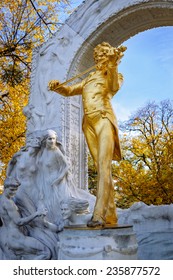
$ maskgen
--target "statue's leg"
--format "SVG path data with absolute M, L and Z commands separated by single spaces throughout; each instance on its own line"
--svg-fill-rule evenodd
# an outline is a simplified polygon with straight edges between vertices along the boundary
M 113 225 L 117 224 L 118 219 L 117 216 L 116 211 L 116 207 L 114 199 L 114 189 L 113 180 L 112 183 L 110 187 L 110 193 L 109 197 L 108 206 L 106 214 L 106 224 L 110 224 Z
M 41 260 L 47 260 L 51 259 L 51 254 L 50 249 L 41 242 L 38 240 L 30 236 L 26 236 L 19 234 L 19 237 L 17 241 L 17 239 L 13 239 L 11 238 L 9 242 L 9 248 L 13 250 L 12 251 L 18 255 L 22 256 L 22 259 L 28 260 L 26 259 Z
M 89 120 L 88 122 L 88 119 L 90 118 L 85 117 L 85 120 L 83 122 L 83 129 L 85 136 L 86 141 L 91 155 L 94 161 L 94 163 L 97 170 L 97 149 L 98 143 L 97 138 L 95 134 L 95 132 Z
M 95 133 L 97 141 L 97 154 L 98 152 L 97 161 L 98 182 L 97 191 L 96 202 L 93 215 L 92 221 L 87 224 L 90 226 L 104 225 L 107 221 L 106 220 L 106 214 L 109 214 L 108 218 L 111 223 L 115 220 L 115 206 L 113 202 L 113 197 L 109 197 L 113 195 L 113 190 L 111 168 L 112 161 L 114 149 L 114 128 L 110 121 L 106 118 L 100 118 L 94 125 Z M 109 203 L 111 204 L 109 208 Z

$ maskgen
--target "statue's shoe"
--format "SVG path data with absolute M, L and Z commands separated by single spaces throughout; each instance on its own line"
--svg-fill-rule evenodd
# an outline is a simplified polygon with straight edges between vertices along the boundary
M 106 224 L 110 224 L 114 225 L 117 224 L 118 220 L 116 216 L 114 215 L 112 216 L 107 216 L 106 219 Z
M 101 221 L 97 220 L 96 221 L 92 220 L 90 221 L 88 221 L 87 225 L 88 227 L 97 228 L 103 228 L 105 225 L 105 223 Z

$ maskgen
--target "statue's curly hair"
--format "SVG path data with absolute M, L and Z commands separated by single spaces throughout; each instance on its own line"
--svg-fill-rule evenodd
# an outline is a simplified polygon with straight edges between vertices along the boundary
M 112 47 L 109 43 L 105 42 L 103 42 L 99 44 L 94 48 L 93 56 L 95 61 L 97 58 L 97 57 L 100 53 L 104 53 L 104 47 L 108 47 L 111 48 Z

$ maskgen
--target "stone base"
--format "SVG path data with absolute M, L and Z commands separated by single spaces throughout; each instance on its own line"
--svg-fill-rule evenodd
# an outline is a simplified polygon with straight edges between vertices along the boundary
M 90 228 L 84 225 L 74 226 L 65 227 L 64 231 L 59 234 L 60 242 L 59 256 L 58 258 L 62 260 L 133 260 L 137 259 L 137 250 L 138 246 L 137 244 L 136 237 L 133 231 L 133 227 L 130 225 L 123 225 L 107 226 L 102 229 L 96 228 Z

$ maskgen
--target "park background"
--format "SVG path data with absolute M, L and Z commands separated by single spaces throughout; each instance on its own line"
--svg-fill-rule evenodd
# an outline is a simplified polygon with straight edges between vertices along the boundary
M 173 63 L 173 27 L 158 27 L 138 34 L 123 43 L 127 48 L 119 68 L 124 77 L 124 82 L 122 87 L 113 99 L 112 103 L 119 123 L 123 154 L 123 160 L 119 163 L 113 163 L 113 173 L 115 185 L 115 199 L 118 207 L 128 207 L 135 202 L 141 201 L 148 204 L 170 204 L 173 200 L 173 190 L 172 186 L 173 176 L 173 149 L 172 145 L 173 129 L 173 111 L 172 107 L 173 73 L 172 67 Z M 0 44 L 1 48 L 0 63 L 1 68 L 0 77 L 1 105 L 0 129 L 1 137 L 0 141 L 1 179 L 1 185 L 5 177 L 5 172 L 9 159 L 24 145 L 26 129 L 26 120 L 22 110 L 28 101 L 32 54 L 32 50 L 47 40 L 59 29 L 70 14 L 83 1 L 31 1 L 16 1 L 6 0 L 1 4 L 0 17 Z M 97 178 L 91 158 L 89 156 L 89 188 L 94 194 Z

